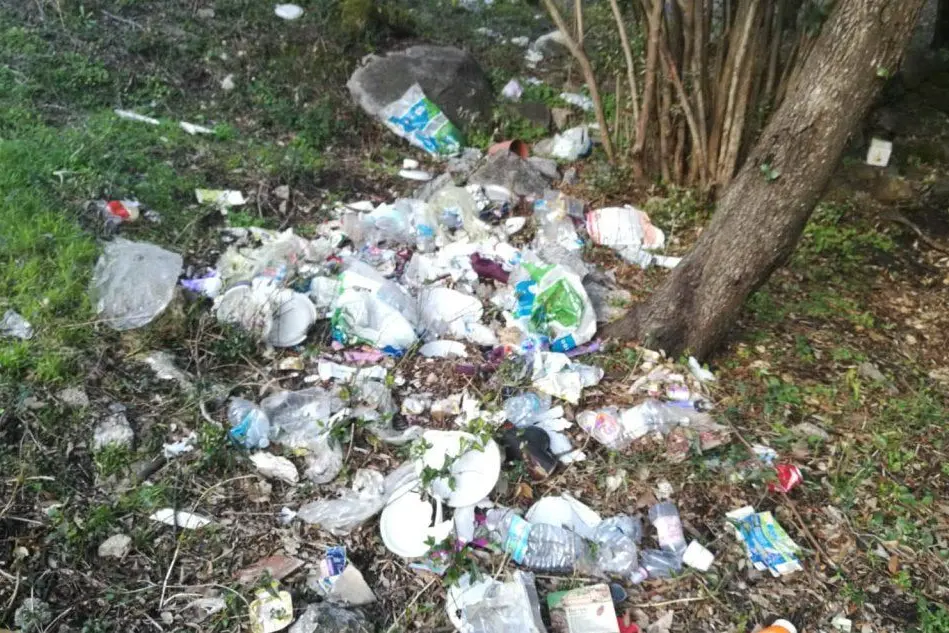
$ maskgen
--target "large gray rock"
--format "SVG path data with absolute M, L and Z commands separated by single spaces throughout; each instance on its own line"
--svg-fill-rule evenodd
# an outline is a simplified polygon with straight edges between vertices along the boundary
M 382 56 L 370 55 L 353 74 L 347 84 L 354 99 L 369 115 L 376 116 L 382 108 L 400 97 L 416 82 L 420 85 L 428 98 L 438 105 L 453 123 L 464 128 L 474 121 L 490 119 L 494 99 L 489 81 L 481 68 L 471 55 L 455 47 L 420 45 Z
M 543 197 L 545 191 L 549 186 L 549 181 L 535 166 L 512 152 L 502 151 L 488 157 L 482 166 L 469 177 L 468 184 L 479 184 L 483 185 L 494 184 L 503 186 L 518 196 Z

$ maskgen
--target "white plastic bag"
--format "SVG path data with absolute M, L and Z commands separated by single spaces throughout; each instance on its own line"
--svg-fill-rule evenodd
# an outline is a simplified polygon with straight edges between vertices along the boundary
M 122 331 L 141 327 L 149 323 L 165 309 L 172 300 L 183 261 L 181 256 L 150 243 L 138 242 L 118 238 L 106 244 L 103 252 L 96 264 L 90 290 L 91 299 L 100 318 L 114 329 Z

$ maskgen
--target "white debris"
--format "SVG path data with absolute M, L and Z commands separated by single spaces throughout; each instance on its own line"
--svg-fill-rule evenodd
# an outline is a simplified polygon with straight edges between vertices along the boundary
M 134 121 L 145 123 L 156 126 L 160 125 L 160 121 L 157 119 L 143 115 L 130 111 L 115 108 L 114 113 L 121 118 Z
M 265 477 L 274 479 L 278 479 L 287 483 L 296 484 L 299 480 L 299 474 L 295 465 L 289 459 L 266 452 L 258 452 L 251 455 L 250 458 L 260 473 Z
M 116 534 L 103 541 L 99 546 L 97 552 L 99 557 L 108 558 L 113 558 L 122 559 L 131 551 L 132 538 L 124 534 Z
M 194 530 L 204 527 L 212 523 L 211 519 L 186 511 L 176 511 L 172 508 L 163 508 L 150 515 L 149 519 L 169 525 Z

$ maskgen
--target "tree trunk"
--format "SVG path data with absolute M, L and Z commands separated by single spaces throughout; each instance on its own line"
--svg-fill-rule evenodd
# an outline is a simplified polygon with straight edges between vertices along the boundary
M 675 356 L 688 351 L 702 359 L 720 343 L 736 320 L 745 301 L 790 256 L 813 209 L 837 165 L 850 133 L 860 123 L 884 82 L 879 75 L 895 72 L 924 0 L 839 0 L 806 60 L 795 85 L 768 124 L 739 173 L 725 191 L 714 216 L 690 253 L 653 295 L 603 330 L 606 336 L 634 339 Z M 779 177 L 770 179 L 762 173 L 765 164 L 768 172 Z

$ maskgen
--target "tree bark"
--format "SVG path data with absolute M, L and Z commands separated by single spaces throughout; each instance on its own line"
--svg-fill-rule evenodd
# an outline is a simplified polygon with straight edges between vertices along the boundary
M 839 0 L 800 71 L 800 77 L 770 121 L 735 179 L 727 188 L 710 223 L 688 255 L 653 295 L 603 330 L 604 336 L 634 339 L 675 356 L 687 352 L 703 359 L 721 342 L 737 318 L 746 299 L 790 256 L 814 207 L 836 167 L 851 131 L 860 123 L 885 81 L 878 76 L 881 69 L 894 72 L 925 0 Z M 781 173 L 776 179 L 768 179 L 762 172 L 762 165 Z

